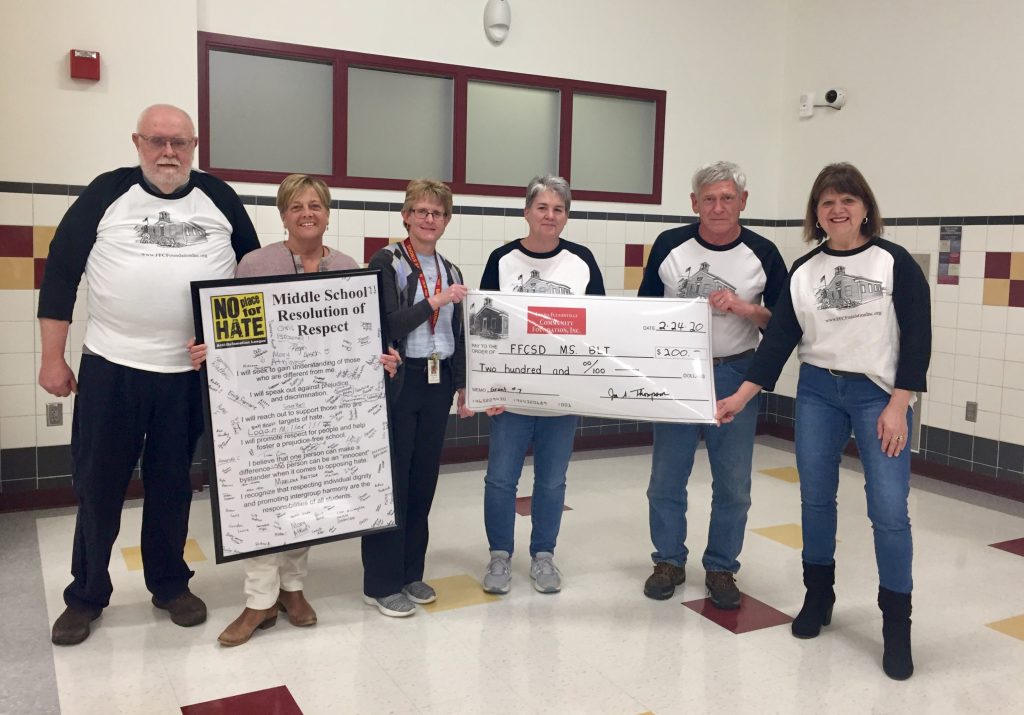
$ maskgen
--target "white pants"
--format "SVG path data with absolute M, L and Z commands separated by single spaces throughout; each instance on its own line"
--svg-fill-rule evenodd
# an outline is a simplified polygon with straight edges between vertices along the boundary
M 263 610 L 273 607 L 278 600 L 279 590 L 291 591 L 299 591 L 303 589 L 303 580 L 307 572 L 307 564 L 309 547 L 296 549 L 247 559 L 244 563 L 246 572 L 245 591 L 247 598 L 246 606 L 252 609 Z

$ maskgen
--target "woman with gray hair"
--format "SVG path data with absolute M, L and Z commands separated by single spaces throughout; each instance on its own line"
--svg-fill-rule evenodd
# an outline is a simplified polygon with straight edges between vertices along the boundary
M 530 549 L 532 559 L 530 573 L 536 591 L 553 594 L 561 589 L 561 574 L 552 561 L 564 503 L 566 475 L 578 419 L 576 415 L 545 416 L 518 408 L 514 412 L 498 407 L 486 410 L 491 417 L 488 464 L 485 478 L 484 519 L 491 557 L 482 587 L 488 593 L 503 594 L 509 592 L 511 579 L 510 562 L 514 547 L 515 499 L 526 454 L 532 442 L 534 449 L 534 485 L 531 503 L 532 531 Z M 604 295 L 603 277 L 590 249 L 559 237 L 568 219 L 571 196 L 568 183 L 561 177 L 547 175 L 535 178 L 528 184 L 524 215 L 529 228 L 528 236 L 505 244 L 490 254 L 481 281 L 481 289 L 517 292 Z

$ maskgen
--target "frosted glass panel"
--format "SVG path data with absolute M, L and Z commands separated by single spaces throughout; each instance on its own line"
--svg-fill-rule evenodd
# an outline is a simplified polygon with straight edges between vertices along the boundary
M 571 164 L 572 189 L 649 194 L 652 190 L 656 106 L 654 102 L 575 93 L 573 100 Z
M 330 64 L 249 55 L 220 51 L 210 51 L 209 56 L 210 137 L 204 139 L 203 146 L 209 150 L 209 162 L 212 167 L 295 173 L 332 174 L 332 115 L 333 69 Z
M 451 79 L 355 68 L 350 68 L 348 74 L 348 176 L 400 179 L 427 177 L 450 181 L 452 177 L 453 97 L 453 83 Z
M 470 81 L 468 88 L 466 182 L 473 183 L 519 186 L 525 186 L 535 175 L 558 172 L 558 158 L 560 100 L 558 91 Z

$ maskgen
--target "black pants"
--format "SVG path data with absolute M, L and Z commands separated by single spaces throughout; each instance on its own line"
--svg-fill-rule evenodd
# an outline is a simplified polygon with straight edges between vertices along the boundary
M 453 393 L 452 373 L 447 363 L 442 366 L 440 384 L 428 384 L 425 367 L 408 359 L 402 390 L 391 411 L 392 442 L 394 447 L 394 492 L 398 529 L 367 536 L 362 539 L 362 558 L 364 569 L 364 594 L 379 598 L 400 592 L 405 585 L 422 579 L 429 535 L 428 517 L 437 485 L 440 459 Z
M 119 532 L 122 506 L 132 473 L 141 453 L 144 494 L 141 547 L 146 587 L 160 601 L 170 600 L 184 592 L 192 574 L 182 556 L 187 535 L 191 493 L 189 470 L 196 444 L 203 430 L 202 405 L 198 372 L 158 373 L 117 365 L 95 355 L 83 355 L 79 375 L 79 392 L 74 405 L 72 432 L 73 485 L 79 502 L 74 539 L 71 583 L 63 592 L 66 604 L 103 609 L 108 605 L 112 589 L 108 568 L 112 548 Z

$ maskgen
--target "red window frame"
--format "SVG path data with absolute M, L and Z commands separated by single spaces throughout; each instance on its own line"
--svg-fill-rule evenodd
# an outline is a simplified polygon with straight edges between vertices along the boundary
M 224 51 L 283 59 L 310 60 L 333 66 L 333 133 L 332 174 L 319 176 L 332 186 L 365 189 L 404 190 L 408 180 L 351 176 L 347 175 L 347 69 L 353 67 L 416 74 L 452 79 L 454 84 L 452 179 L 449 183 L 454 193 L 499 196 L 522 196 L 525 187 L 472 183 L 466 182 L 467 91 L 470 80 L 560 91 L 560 111 L 558 173 L 572 183 L 571 148 L 573 96 L 578 93 L 655 102 L 655 126 L 652 189 L 650 193 L 574 190 L 573 198 L 579 200 L 657 204 L 661 203 L 666 95 L 665 91 L 429 62 L 203 32 L 198 32 L 199 135 L 209 142 L 209 52 Z M 200 168 L 229 181 L 277 184 L 288 174 L 282 172 L 235 169 L 210 165 L 208 150 L 200 155 Z

